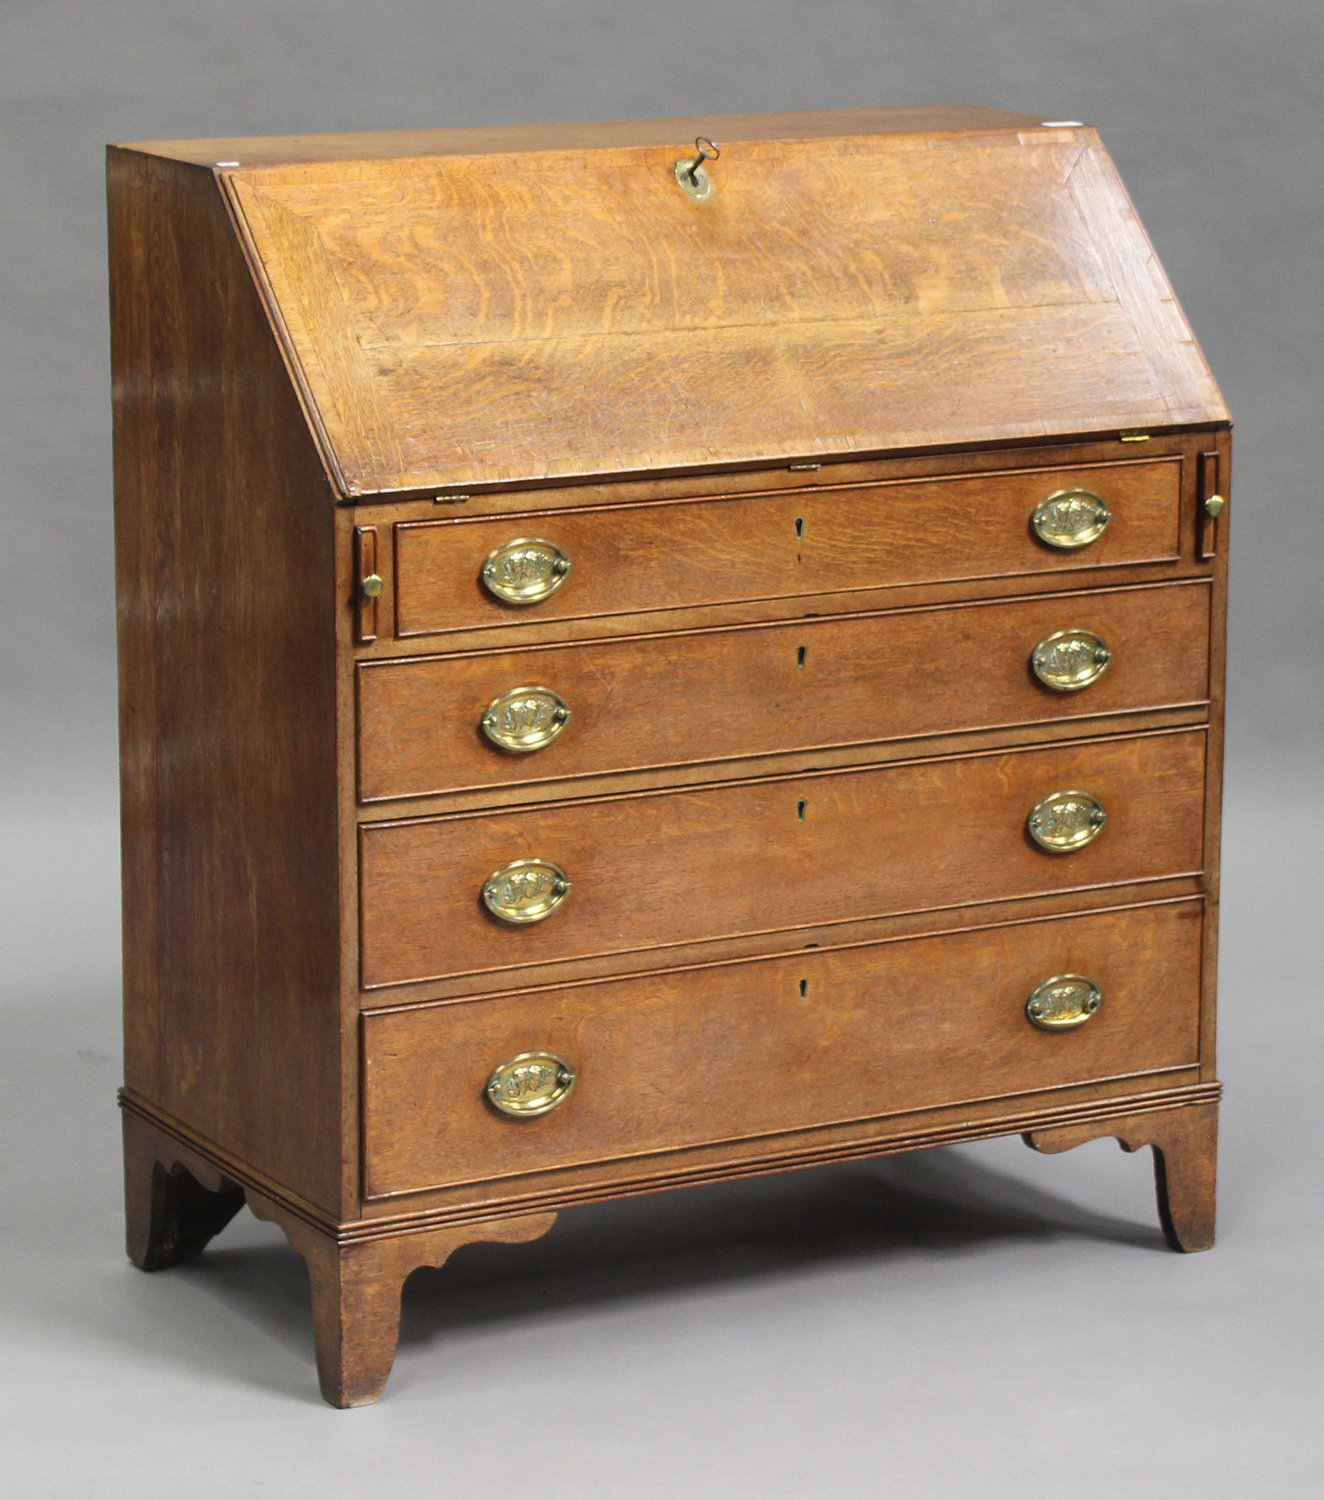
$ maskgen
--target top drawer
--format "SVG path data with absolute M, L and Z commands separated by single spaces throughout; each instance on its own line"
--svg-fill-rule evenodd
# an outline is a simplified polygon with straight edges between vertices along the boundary
M 810 595 L 1175 560 L 1179 555 L 1180 456 L 1152 460 L 1013 471 L 949 478 L 872 482 L 794 491 L 568 509 L 533 516 L 398 523 L 395 527 L 398 635 L 413 636 L 446 631 Z M 484 564 L 493 553 L 520 539 L 539 539 L 557 548 L 570 565 L 546 597 L 524 604 L 503 601 L 483 583 Z M 1036 533 L 1032 517 L 1052 496 L 1080 489 L 1104 501 L 1109 517 L 1100 534 L 1081 543 L 1049 544 Z

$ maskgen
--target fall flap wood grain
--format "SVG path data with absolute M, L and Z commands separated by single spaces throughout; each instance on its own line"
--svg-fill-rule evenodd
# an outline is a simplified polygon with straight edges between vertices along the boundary
M 1221 397 L 1095 131 L 1027 128 L 1026 117 L 979 114 L 977 139 L 949 113 L 907 114 L 900 134 L 881 110 L 850 117 L 860 134 L 741 140 L 737 122 L 710 121 L 710 133 L 727 142 L 705 202 L 680 191 L 673 170 L 692 122 L 657 122 L 656 144 L 604 142 L 535 151 L 437 149 L 404 136 L 398 158 L 242 166 L 221 172 L 332 474 L 347 495 L 592 476 L 1227 420 Z

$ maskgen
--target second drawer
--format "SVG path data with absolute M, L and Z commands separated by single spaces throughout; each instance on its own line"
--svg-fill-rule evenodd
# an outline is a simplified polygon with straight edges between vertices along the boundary
M 1208 693 L 1209 588 L 1202 582 L 1078 593 L 834 620 L 810 619 L 657 638 L 631 638 L 524 650 L 365 663 L 359 668 L 360 796 L 364 802 L 621 771 L 646 769 L 1204 702 Z M 1105 643 L 1112 656 L 1099 678 L 1083 690 L 1055 690 L 1037 679 L 1030 662 L 1036 644 L 1063 631 L 1088 631 Z M 507 753 L 487 738 L 481 721 L 496 702 L 517 727 L 545 718 L 555 737 L 532 753 Z M 569 712 L 563 729 L 547 720 L 551 696 L 517 696 L 531 687 L 557 695 Z

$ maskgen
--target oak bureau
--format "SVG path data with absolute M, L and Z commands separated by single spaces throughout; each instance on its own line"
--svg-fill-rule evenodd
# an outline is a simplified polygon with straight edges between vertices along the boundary
M 337 1406 L 375 1400 L 391 1368 L 404 1277 L 470 1241 L 535 1238 L 563 1207 L 615 1195 L 1011 1133 L 1050 1153 L 1102 1135 L 1153 1148 L 1161 1219 L 1174 1247 L 1212 1243 L 1217 1097 L 1213 1041 L 1229 423 L 1219 392 L 1095 130 L 982 109 L 944 108 L 127 145 L 108 152 L 122 713 L 126 1078 L 123 1094 L 129 1255 L 146 1270 L 194 1256 L 246 1201 L 308 1260 L 322 1391 Z

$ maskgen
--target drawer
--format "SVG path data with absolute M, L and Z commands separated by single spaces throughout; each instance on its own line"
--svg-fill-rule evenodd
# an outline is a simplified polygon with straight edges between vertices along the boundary
M 547 804 L 526 809 L 361 825 L 361 980 L 366 988 L 500 969 L 1197 872 L 1201 868 L 1205 733 L 1192 730 L 677 790 Z M 559 867 L 571 881 L 570 892 L 545 920 L 513 924 L 489 914 L 481 895 L 492 873 L 523 859 Z M 1094 840 L 1070 853 L 1048 853 L 1027 834 L 1027 816 L 1042 799 L 1065 790 L 1089 793 L 1104 807 L 1108 821 Z
M 368 1196 L 380 1196 L 759 1136 L 1195 1064 L 1198 1056 L 1201 902 L 1192 901 L 1097 913 L 444 1005 L 407 1008 L 364 1018 L 366 1170 Z M 484 1097 L 488 1074 L 507 1059 L 541 1051 L 565 1062 L 576 1076 L 568 1094 L 546 1114 L 516 1118 L 497 1112 Z M 1047 978 L 1071 973 L 1091 979 L 1104 997 L 1095 1015 L 1073 1030 L 1040 1031 L 1026 1015 L 1028 995 Z
M 1178 555 L 1181 458 L 1174 458 L 815 488 L 798 491 L 572 509 L 521 517 L 398 523 L 394 526 L 397 634 L 406 636 L 538 620 L 582 618 L 932 582 L 1010 576 L 1174 560 Z M 509 605 L 490 594 L 480 578 L 489 555 L 521 538 L 539 538 L 558 547 L 571 566 L 554 592 L 537 603 Z M 1104 498 L 1112 518 L 1096 541 L 1066 551 L 1038 540 L 1030 516 L 1046 497 L 1078 486 Z
M 891 613 L 852 619 L 835 618 L 528 649 L 361 664 L 359 668 L 360 798 L 365 801 L 667 766 L 1199 703 L 1208 697 L 1209 589 L 1204 581 Z M 533 753 L 509 753 L 491 742 L 480 727 L 490 705 L 516 689 L 549 688 L 571 711 L 563 730 Z M 1083 690 L 1051 690 L 1030 669 L 1034 646 L 1056 632 L 1080 629 L 1099 636 L 1112 653 L 1102 676 Z M 534 730 L 556 729 L 546 694 L 513 702 L 515 715 L 534 706 Z

